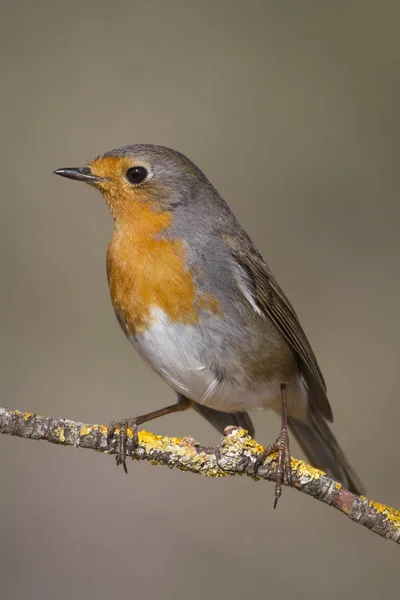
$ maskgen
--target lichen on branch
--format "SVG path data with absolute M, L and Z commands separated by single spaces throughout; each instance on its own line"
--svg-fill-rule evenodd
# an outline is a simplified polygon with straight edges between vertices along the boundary
M 275 481 L 276 453 L 269 456 L 262 466 L 258 466 L 258 459 L 263 451 L 263 447 L 250 437 L 246 430 L 234 427 L 228 427 L 219 446 L 215 448 L 202 446 L 191 437 L 178 438 L 155 435 L 144 430 L 138 432 L 138 443 L 134 444 L 132 431 L 128 430 L 127 455 L 132 459 L 145 461 L 211 477 L 245 475 L 257 480 Z M 385 505 L 374 502 L 363 496 L 355 495 L 317 469 L 300 460 L 291 457 L 292 487 L 324 503 L 334 507 L 346 515 L 353 521 L 364 526 L 381 536 L 400 544 L 400 512 Z M 41 416 L 34 413 L 23 412 L 0 407 L 0 433 L 31 439 L 95 450 L 107 454 L 115 454 L 118 444 L 119 429 L 115 431 L 114 438 L 109 445 L 107 438 L 108 428 L 103 425 L 92 425 L 74 421 Z

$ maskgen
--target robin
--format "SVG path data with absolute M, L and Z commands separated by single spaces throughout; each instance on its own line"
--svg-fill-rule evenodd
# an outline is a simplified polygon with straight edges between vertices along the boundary
M 289 428 L 292 431 L 309 460 L 354 493 L 361 494 L 362 486 L 328 426 L 333 419 L 324 379 L 312 349 L 293 308 L 257 249 L 217 191 L 198 167 L 182 154 L 166 147 L 151 145 L 131 145 L 110 151 L 96 158 L 83 168 L 64 168 L 54 171 L 57 175 L 88 183 L 103 194 L 114 220 L 114 232 L 107 251 L 107 273 L 112 303 L 119 323 L 128 339 L 139 353 L 177 394 L 177 403 L 144 415 L 111 424 L 110 437 L 118 424 L 121 428 L 117 464 L 122 464 L 126 470 L 126 443 L 128 426 L 137 434 L 137 426 L 164 415 L 193 408 L 222 432 L 227 425 L 242 426 L 254 437 L 254 429 L 247 411 L 270 408 L 281 414 L 281 430 L 276 442 L 266 449 L 261 459 L 277 451 L 275 506 L 282 491 L 282 484 L 290 482 Z

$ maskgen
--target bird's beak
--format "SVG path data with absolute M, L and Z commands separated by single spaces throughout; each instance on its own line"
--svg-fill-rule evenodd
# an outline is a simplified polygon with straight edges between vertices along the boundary
M 56 169 L 53 173 L 63 177 L 92 184 L 100 183 L 106 179 L 95 175 L 94 175 L 89 167 L 82 167 L 80 168 L 66 168 Z

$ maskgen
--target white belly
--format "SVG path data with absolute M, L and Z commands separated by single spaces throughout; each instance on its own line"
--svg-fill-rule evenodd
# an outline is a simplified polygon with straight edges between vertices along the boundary
M 280 409 L 280 387 L 279 383 L 268 385 L 263 383 L 258 386 L 251 382 L 245 377 L 234 377 L 235 384 L 226 379 L 219 380 L 215 372 L 207 362 L 207 349 L 200 329 L 190 326 L 172 323 L 162 310 L 157 308 L 152 310 L 152 324 L 145 332 L 131 341 L 140 354 L 152 367 L 176 392 L 181 393 L 190 399 L 215 409 L 227 412 L 244 411 L 270 407 Z M 292 383 L 297 387 L 297 381 Z M 224 357 L 220 356 L 223 364 Z

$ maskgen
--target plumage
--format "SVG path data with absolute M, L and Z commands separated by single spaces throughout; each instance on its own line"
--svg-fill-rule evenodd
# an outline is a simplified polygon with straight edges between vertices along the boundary
M 326 385 L 314 353 L 295 312 L 292 306 L 276 281 L 270 270 L 253 244 L 247 236 L 235 237 L 225 237 L 235 259 L 244 269 L 248 277 L 248 293 L 253 299 L 261 313 L 269 317 L 298 357 L 301 371 L 307 385 L 312 393 L 311 398 L 316 407 L 327 420 L 333 421 L 333 414 L 326 393 Z
M 59 170 L 58 174 L 90 183 L 104 195 L 115 222 L 114 233 L 107 252 L 107 272 L 112 302 L 118 320 L 126 335 L 139 353 L 179 396 L 179 409 L 169 407 L 144 416 L 140 422 L 192 406 L 220 431 L 228 424 L 244 425 L 252 435 L 255 431 L 246 411 L 270 407 L 283 414 L 279 451 L 288 447 L 285 430 L 286 421 L 310 460 L 355 492 L 360 492 L 362 487 L 326 423 L 333 419 L 324 379 L 311 346 L 293 308 L 258 251 L 225 202 L 198 167 L 180 153 L 160 146 L 136 145 L 116 149 L 96 158 L 85 168 Z M 126 461 L 122 444 L 119 463 Z M 276 499 L 280 495 L 278 483 Z

